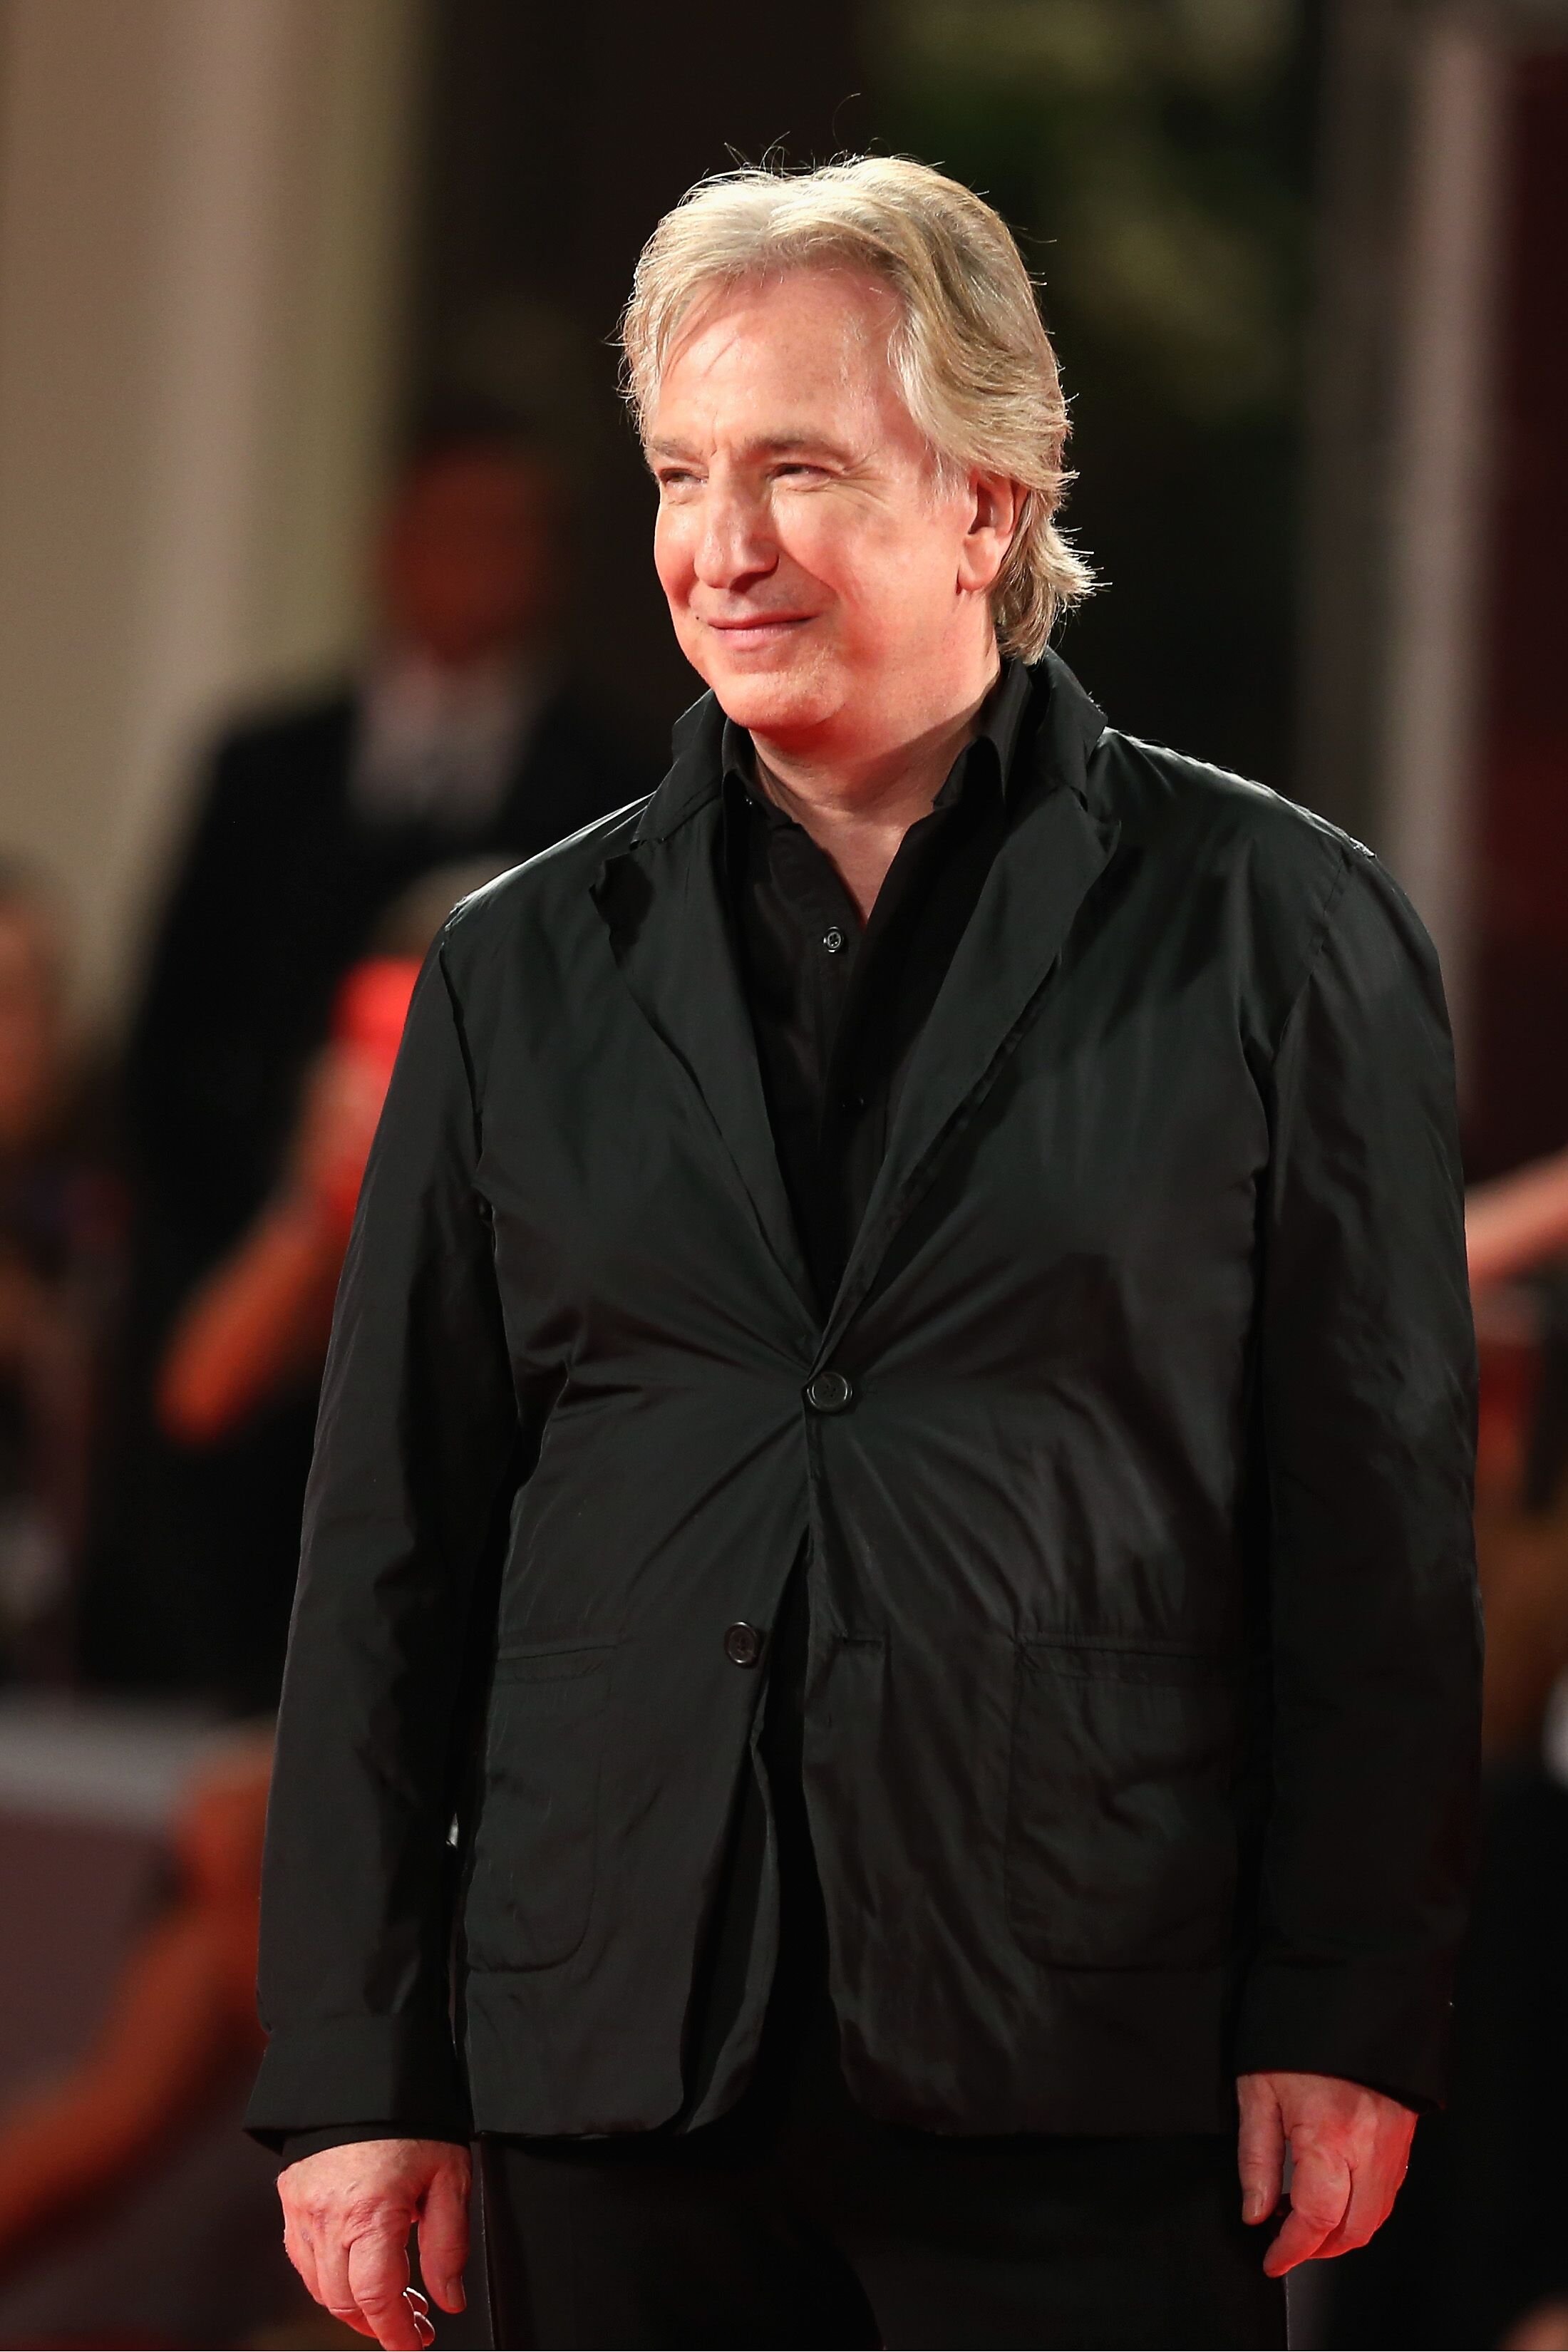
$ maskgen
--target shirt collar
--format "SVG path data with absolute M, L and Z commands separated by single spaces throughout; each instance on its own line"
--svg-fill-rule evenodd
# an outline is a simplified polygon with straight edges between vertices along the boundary
M 523 740 L 536 719 L 543 698 L 542 675 L 535 667 L 514 656 L 453 671 L 410 649 L 388 648 L 372 667 L 361 689 L 350 794 L 363 816 L 390 820 L 430 819 L 462 829 L 488 821 L 506 797 Z
M 1095 789 L 1091 760 L 1107 731 L 1105 718 L 1067 666 L 1049 648 L 1026 674 L 1029 685 L 1022 690 L 1026 704 L 1010 759 L 1009 793 L 1019 793 L 1031 784 L 1070 789 L 1088 808 Z M 635 844 L 667 841 L 702 808 L 720 797 L 723 779 L 722 741 L 726 718 L 711 691 L 704 693 L 679 717 L 672 732 L 672 762 L 660 785 L 644 804 L 632 836 Z
M 994 747 L 1000 781 L 1005 793 L 1011 785 L 1020 730 L 1036 684 L 1029 667 L 1015 658 L 1005 656 L 997 681 L 981 711 L 974 741 L 987 741 Z
M 1028 667 L 1015 659 L 1004 658 L 997 680 L 977 715 L 975 731 L 955 761 L 932 805 L 941 809 L 960 800 L 983 763 L 988 763 L 1005 795 L 1008 790 L 1021 724 L 1030 698 L 1032 681 Z M 753 803 L 770 815 L 790 822 L 757 784 L 753 747 L 749 733 L 726 717 L 721 739 L 721 769 L 726 787 L 740 784 Z

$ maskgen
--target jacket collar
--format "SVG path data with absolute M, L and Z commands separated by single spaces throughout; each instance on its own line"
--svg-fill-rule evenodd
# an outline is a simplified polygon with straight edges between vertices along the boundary
M 940 1150 L 994 1083 L 1056 962 L 1079 908 L 1112 855 L 1117 830 L 1098 814 L 1089 761 L 1105 720 L 1064 664 L 1049 653 L 1033 673 L 1034 691 L 1020 717 L 1009 828 L 907 1073 L 883 1165 L 816 1355 L 828 1354 L 871 1286 L 893 1234 L 928 1181 Z M 607 858 L 592 890 L 626 987 L 700 1099 L 746 1196 L 773 1265 L 813 1331 L 820 1323 L 775 1150 L 720 874 L 723 714 L 710 694 L 687 710 L 675 728 L 673 766 L 645 808 L 627 850 Z
M 829 1357 L 877 1279 L 890 1242 L 933 1176 L 939 1160 L 997 1082 L 1047 988 L 1083 904 L 1112 857 L 1120 830 L 1100 810 L 1089 758 L 1106 730 L 1103 716 L 1064 664 L 1049 653 L 1035 672 L 1037 689 L 1025 718 L 1009 791 L 1010 823 L 910 1062 L 890 1129 L 885 1156 L 820 1343 L 818 1362 Z
M 700 809 L 718 797 L 721 790 L 725 716 L 713 694 L 709 691 L 678 718 L 671 735 L 672 765 L 645 806 L 633 839 L 637 843 L 666 840 Z
M 721 792 L 723 778 L 745 739 L 709 691 L 677 719 L 671 738 L 672 765 L 645 806 L 635 839 L 664 839 Z M 1050 652 L 1033 669 L 1010 659 L 981 714 L 975 738 L 993 745 L 1003 782 L 1011 786 L 1016 746 L 1032 705 L 1039 702 L 1042 687 L 1048 683 L 1048 702 L 1079 713 L 1086 745 L 1077 763 L 1081 772 L 1089 749 L 1104 730 L 1104 719 L 1066 667 Z

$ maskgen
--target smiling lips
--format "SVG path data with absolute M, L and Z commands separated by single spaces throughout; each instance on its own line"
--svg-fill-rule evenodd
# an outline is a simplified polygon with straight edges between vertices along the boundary
M 755 646 L 773 642 L 815 616 L 807 614 L 763 614 L 735 620 L 708 620 L 705 625 L 717 634 L 723 635 L 734 646 Z

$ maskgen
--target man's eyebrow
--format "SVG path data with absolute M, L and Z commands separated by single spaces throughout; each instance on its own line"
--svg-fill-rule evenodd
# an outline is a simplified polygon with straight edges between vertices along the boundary
M 847 465 L 856 462 L 857 452 L 818 432 L 807 428 L 766 435 L 744 445 L 741 454 L 747 457 L 765 457 L 810 452 Z M 688 444 L 651 436 L 645 445 L 649 458 L 692 459 L 699 454 Z
M 854 461 L 856 452 L 816 429 L 802 428 L 767 436 L 746 445 L 746 455 L 774 457 L 795 452 L 812 452 L 847 464 Z

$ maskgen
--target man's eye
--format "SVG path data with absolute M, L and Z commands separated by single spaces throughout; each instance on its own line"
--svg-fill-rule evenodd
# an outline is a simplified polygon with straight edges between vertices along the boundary
M 660 471 L 656 478 L 661 489 L 674 489 L 687 487 L 696 479 L 695 476 L 687 469 L 668 469 Z

